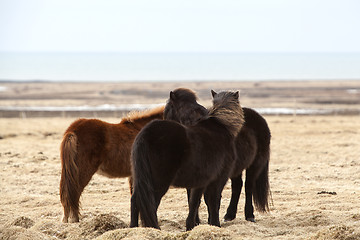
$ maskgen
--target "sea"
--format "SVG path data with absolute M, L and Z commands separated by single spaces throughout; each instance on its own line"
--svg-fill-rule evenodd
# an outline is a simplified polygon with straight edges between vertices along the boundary
M 51 52 L 0 52 L 0 81 L 105 81 L 109 82 L 136 81 L 264 81 L 285 80 L 289 81 L 296 80 L 360 80 L 360 53 L 121 53 Z

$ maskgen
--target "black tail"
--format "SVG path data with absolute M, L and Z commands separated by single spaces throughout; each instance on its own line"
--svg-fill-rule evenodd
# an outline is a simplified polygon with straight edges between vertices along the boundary
M 255 183 L 255 188 L 253 194 L 253 198 L 255 206 L 258 211 L 263 212 L 269 211 L 269 198 L 271 194 L 270 190 L 269 177 L 269 162 L 270 154 L 268 150 L 264 155 L 257 157 L 265 158 L 258 162 L 266 162 L 266 163 Z
M 157 211 L 157 206 L 155 200 L 155 195 L 154 191 L 152 175 L 150 166 L 149 155 L 151 154 L 148 150 L 149 146 L 145 143 L 141 141 L 135 141 L 133 148 L 132 154 L 132 158 L 134 182 L 134 187 L 133 198 L 132 205 L 133 203 L 140 213 L 140 215 L 142 222 L 145 227 L 150 227 L 159 228 L 156 211 Z

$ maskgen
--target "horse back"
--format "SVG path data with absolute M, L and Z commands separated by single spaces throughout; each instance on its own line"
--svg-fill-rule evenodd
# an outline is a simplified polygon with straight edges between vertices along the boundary
M 261 115 L 254 110 L 250 108 L 243 108 L 245 120 L 244 128 L 245 127 L 249 129 L 252 129 L 256 137 L 256 139 L 259 145 L 259 148 L 264 149 L 268 148 L 270 144 L 271 135 L 270 130 L 266 121 Z
M 228 129 L 220 122 L 215 118 L 210 118 L 201 121 L 197 124 L 187 128 L 187 135 L 190 142 L 191 151 L 189 151 L 186 160 L 181 165 L 180 169 L 178 170 L 174 185 L 181 187 L 201 187 L 205 186 L 210 182 L 217 179 L 220 175 L 228 177 L 233 166 L 235 158 L 234 141 L 234 137 L 230 134 Z

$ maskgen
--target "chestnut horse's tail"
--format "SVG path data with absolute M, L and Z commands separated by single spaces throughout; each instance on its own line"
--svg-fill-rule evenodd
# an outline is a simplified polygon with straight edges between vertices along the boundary
M 159 228 L 156 212 L 157 210 L 157 206 L 155 200 L 155 195 L 152 176 L 149 155 L 151 155 L 148 144 L 144 143 L 135 140 L 132 153 L 132 159 L 134 180 L 134 190 L 132 198 L 132 211 L 136 208 L 140 215 L 142 222 L 145 227 L 150 227 Z M 138 224 L 133 222 L 132 221 L 131 226 L 135 226 Z
M 256 178 L 254 193 L 253 191 L 254 203 L 258 211 L 263 212 L 269 211 L 269 198 L 271 194 L 270 190 L 269 177 L 269 163 L 270 153 L 269 149 L 265 149 L 267 150 L 260 155 L 262 156 L 258 156 L 256 157 L 263 158 L 259 161 L 266 163 L 265 164 L 257 179 Z
M 60 199 L 62 204 L 64 208 L 64 217 L 63 221 L 67 223 L 70 212 L 73 215 L 69 217 L 76 217 L 71 221 L 78 221 L 79 207 L 80 186 L 79 185 L 79 171 L 78 167 L 76 163 L 77 155 L 77 137 L 75 133 L 71 132 L 66 132 L 63 138 L 61 145 L 60 153 L 62 168 L 60 184 Z

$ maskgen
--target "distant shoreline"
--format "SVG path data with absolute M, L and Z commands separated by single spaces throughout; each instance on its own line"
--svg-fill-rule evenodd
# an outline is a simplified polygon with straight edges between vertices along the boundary
M 125 116 L 129 113 L 133 111 L 140 111 L 145 110 L 151 107 L 131 107 L 103 109 L 95 107 L 96 108 L 88 107 L 75 107 L 71 108 L 63 107 L 55 108 L 57 107 L 48 107 L 44 108 L 40 107 L 31 107 L 13 108 L 15 109 L 0 107 L 0 118 L 27 118 L 68 117 L 87 117 L 85 118 L 111 117 L 120 118 Z M 294 115 L 292 116 L 319 115 L 327 116 L 336 115 L 344 115 L 353 116 L 360 115 L 360 109 L 307 109 L 285 108 L 255 108 L 255 110 L 262 115 L 267 116 L 285 116 Z
M 360 81 L 360 78 L 348 79 L 344 78 L 334 79 L 336 78 L 332 79 L 269 79 L 247 80 L 16 80 L 0 79 L 0 84 L 3 83 L 202 83 L 221 82 L 234 83 L 238 83 L 245 82 L 243 83 L 260 82 L 267 82 L 271 83 L 272 82 L 276 83 L 295 82 L 338 82 L 345 81 L 350 82 L 355 81 Z
M 10 81 L 4 82 L 0 81 L 0 117 L 114 117 L 122 117 L 130 111 L 138 111 L 158 105 L 165 104 L 171 90 L 181 87 L 189 88 L 196 92 L 199 99 L 199 103 L 207 107 L 211 104 L 211 89 L 218 91 L 225 90 L 240 90 L 240 105 L 256 109 L 263 115 L 360 115 L 360 80 L 331 80 L 275 81 L 191 81 L 187 82 L 161 81 L 126 82 L 122 81 L 112 82 L 104 82 L 96 81 L 92 82 L 47 81 L 22 81 L 16 82 Z

